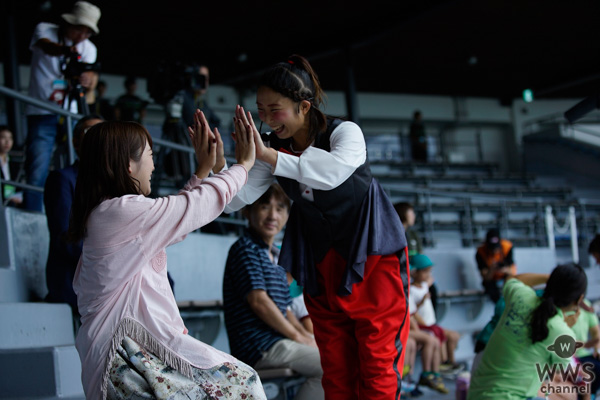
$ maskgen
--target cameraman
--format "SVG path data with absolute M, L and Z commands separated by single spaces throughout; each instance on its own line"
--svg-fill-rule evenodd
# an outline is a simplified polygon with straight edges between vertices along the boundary
M 211 128 L 220 128 L 220 119 L 208 105 L 206 101 L 206 94 L 209 84 L 209 70 L 207 66 L 202 64 L 192 64 L 184 67 L 183 74 L 183 88 L 177 91 L 166 105 L 166 118 L 163 127 L 163 135 L 167 140 L 191 147 L 187 127 L 194 124 L 194 114 L 197 109 L 202 110 Z M 167 174 L 184 183 L 193 172 L 189 166 L 187 154 L 172 151 L 166 156 L 165 165 Z
M 85 1 L 77 1 L 70 12 L 61 15 L 62 19 L 60 25 L 43 22 L 36 26 L 30 45 L 32 56 L 29 95 L 40 100 L 51 102 L 62 106 L 69 89 L 69 83 L 66 79 L 64 72 L 68 62 L 78 62 L 91 64 L 96 62 L 97 52 L 96 46 L 88 39 L 91 35 L 100 33 L 97 24 L 101 14 L 99 7 Z M 28 105 L 27 110 L 28 133 L 26 143 L 26 152 L 25 169 L 28 184 L 43 187 L 47 176 L 57 135 L 58 116 L 43 109 Z M 80 74 L 78 82 L 86 91 L 86 103 L 94 103 L 94 89 L 98 79 L 97 71 L 85 71 Z M 40 192 L 24 191 L 24 208 L 33 211 L 42 211 L 43 196 Z M 78 112 L 76 102 L 64 107 L 73 112 Z M 76 54 L 80 56 L 78 60 L 73 60 Z

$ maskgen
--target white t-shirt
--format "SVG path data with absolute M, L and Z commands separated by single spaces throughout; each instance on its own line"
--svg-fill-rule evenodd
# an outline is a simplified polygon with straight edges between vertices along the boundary
M 430 326 L 436 324 L 436 320 L 435 311 L 433 307 L 433 304 L 430 298 L 425 299 L 421 305 L 421 306 L 417 308 L 417 303 L 418 305 L 429 291 L 429 287 L 426 283 L 422 283 L 420 288 L 414 284 L 410 284 L 409 308 L 410 314 L 418 313 L 418 314 L 424 321 L 426 326 Z
M 11 180 L 11 178 L 9 166 L 9 160 L 7 156 L 7 161 L 5 164 L 0 157 L 0 167 L 1 173 L 0 178 L 3 180 Z
M 292 303 L 290 306 L 290 308 L 292 312 L 300 322 L 302 319 L 309 316 L 305 303 L 303 294 L 300 294 L 299 296 L 292 298 Z
M 230 203 L 225 208 L 225 213 L 230 213 L 256 201 L 276 180 L 277 175 L 298 181 L 302 197 L 310 201 L 314 201 L 313 189 L 322 190 L 330 190 L 334 189 L 346 181 L 365 161 L 367 156 L 365 139 L 362 131 L 358 125 L 350 121 L 345 121 L 335 128 L 330 137 L 330 152 L 311 146 L 304 150 L 301 157 L 279 152 L 275 169 L 265 162 L 257 160 L 249 173 L 248 182 Z
M 65 95 L 66 85 L 61 68 L 61 62 L 64 56 L 51 56 L 42 51 L 42 49 L 35 44 L 41 39 L 47 39 L 58 44 L 60 40 L 58 35 L 59 25 L 43 22 L 38 24 L 35 29 L 30 45 L 30 49 L 32 52 L 31 69 L 29 89 L 29 95 L 37 99 L 51 101 L 61 105 Z M 97 48 L 90 40 L 87 39 L 77 44 L 76 48 L 81 57 L 80 61 L 86 63 L 92 63 L 96 62 L 97 54 Z M 27 115 L 51 114 L 50 112 L 28 104 L 27 109 Z M 72 41 L 65 39 L 63 45 L 72 46 Z M 76 111 L 76 108 L 71 107 L 71 111 Z

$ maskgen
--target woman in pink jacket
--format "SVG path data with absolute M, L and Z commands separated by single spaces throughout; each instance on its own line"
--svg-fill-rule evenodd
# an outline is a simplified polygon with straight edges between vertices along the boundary
M 184 239 L 187 234 L 215 219 L 247 180 L 248 171 L 254 164 L 255 146 L 251 136 L 237 135 L 236 156 L 238 163 L 227 170 L 209 177 L 211 169 L 221 170 L 221 166 L 215 166 L 217 153 L 222 153 L 222 142 L 217 130 L 211 131 L 203 114 L 197 111 L 195 127 L 190 128 L 190 137 L 195 150 L 199 168 L 178 195 L 152 199 L 147 197 L 151 188 L 150 180 L 154 166 L 152 158 L 152 139 L 145 128 L 134 122 L 106 122 L 96 125 L 87 132 L 83 140 L 81 162 L 72 210 L 69 234 L 71 240 L 83 239 L 83 251 L 75 274 L 74 285 L 82 324 L 76 339 L 76 346 L 82 362 L 82 380 L 87 399 L 167 398 L 172 399 L 265 399 L 260 379 L 251 368 L 232 357 L 188 336 L 167 279 L 166 247 Z

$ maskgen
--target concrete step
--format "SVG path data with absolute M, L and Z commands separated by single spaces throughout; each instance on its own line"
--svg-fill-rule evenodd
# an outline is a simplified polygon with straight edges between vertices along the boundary
M 84 395 L 81 380 L 81 366 L 79 356 L 73 345 L 48 347 L 0 350 L 0 399 L 36 399 L 40 398 L 57 399 L 83 399 Z
M 65 304 L 31 303 L 0 303 L 0 339 L 0 389 L 0 399 L 46 399 L 84 398 L 81 380 L 81 363 L 74 345 L 73 319 L 70 307 Z
M 45 347 L 74 345 L 73 319 L 70 307 L 66 304 L 34 303 L 0 303 L 0 339 L 0 350 L 21 349 L 31 349 Z
M 4 207 L 0 205 L 0 302 L 23 302 L 42 299 L 47 295 L 45 268 L 48 254 L 49 238 L 46 217 L 43 213 L 25 211 L 14 207 Z

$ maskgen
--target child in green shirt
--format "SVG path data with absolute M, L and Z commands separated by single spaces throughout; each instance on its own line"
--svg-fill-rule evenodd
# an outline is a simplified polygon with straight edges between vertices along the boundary
M 542 384 L 537 369 L 559 364 L 567 365 L 570 358 L 563 358 L 548 349 L 560 335 L 575 337 L 570 327 L 576 322 L 579 312 L 579 302 L 583 299 L 587 286 L 587 277 L 582 268 L 573 264 L 557 266 L 550 276 L 543 274 L 521 274 L 507 279 L 503 289 L 506 307 L 486 347 L 480 364 L 472 377 L 467 400 L 510 400 L 535 398 Z M 542 298 L 538 297 L 532 287 L 547 282 Z

